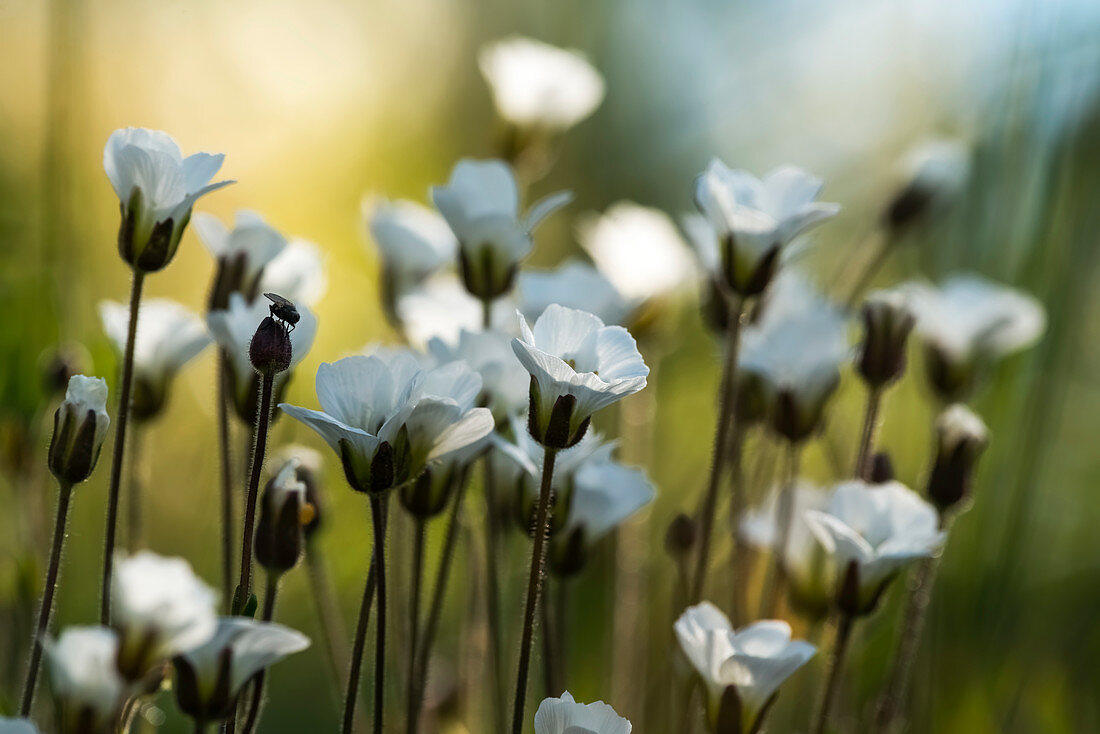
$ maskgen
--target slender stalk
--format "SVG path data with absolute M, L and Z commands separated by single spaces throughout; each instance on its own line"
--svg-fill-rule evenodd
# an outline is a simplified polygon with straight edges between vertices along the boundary
M 224 349 L 219 348 L 217 367 L 217 405 L 220 461 L 221 465 L 221 508 L 222 596 L 226 614 L 230 613 L 233 601 L 232 572 L 234 557 L 233 549 L 234 533 L 233 471 L 231 459 L 230 442 L 231 444 L 228 397 L 229 386 L 228 357 Z
M 49 560 L 32 646 L 31 654 L 23 690 L 20 708 L 20 717 L 28 717 L 31 711 L 43 652 L 44 640 L 52 612 L 66 530 L 68 514 L 72 491 L 72 485 L 62 483 L 59 488 L 59 496 L 54 531 Z
M 893 730 L 902 713 L 902 699 L 909 686 L 912 668 L 921 637 L 940 563 L 941 556 L 924 559 L 918 566 L 906 607 L 897 648 L 886 686 L 878 701 L 874 731 L 883 734 Z
M 513 714 L 512 727 L 513 734 L 522 734 L 524 727 L 524 712 L 532 644 L 537 610 L 542 585 L 545 560 L 545 548 L 551 515 L 552 479 L 557 450 L 546 446 L 544 454 L 541 485 L 535 525 L 534 544 L 527 589 Z
M 208 726 L 205 721 L 198 720 L 194 720 L 194 734 L 205 734 L 208 730 Z
M 145 428 L 142 423 L 137 423 L 132 434 L 130 449 L 127 456 L 127 527 L 126 540 L 127 552 L 134 553 L 143 544 L 142 514 L 142 450 L 144 442 Z
M 440 621 L 460 524 L 462 505 L 468 484 L 469 472 L 465 471 L 462 476 L 450 511 L 441 559 L 438 569 L 431 604 L 422 642 L 420 646 L 417 668 L 418 678 L 415 690 L 416 695 L 415 716 L 419 717 L 425 692 L 431 651 Z
M 852 616 L 843 612 L 838 622 L 836 637 L 825 684 L 823 689 L 815 724 L 813 730 L 814 734 L 824 734 L 829 720 L 830 711 L 835 698 L 846 655 L 854 620 Z
M 556 614 L 551 618 L 551 608 L 554 604 L 551 583 L 547 579 L 543 597 L 543 602 L 540 606 L 541 623 L 543 628 L 542 634 L 543 652 L 543 672 L 546 698 L 560 695 L 562 683 L 560 664 L 558 656 L 560 631 L 556 623 Z
M 307 543 L 305 556 L 311 591 L 311 595 L 316 603 L 320 630 L 324 640 L 326 653 L 333 675 L 333 679 L 341 689 L 346 688 L 346 678 L 349 661 L 346 653 L 349 643 L 330 580 L 329 580 L 322 551 L 315 539 Z
M 251 592 L 251 585 L 254 527 L 259 484 L 266 448 L 268 430 L 270 423 L 274 375 L 272 371 L 263 375 L 261 385 L 261 397 L 256 420 L 256 439 L 252 454 L 252 463 L 247 491 L 241 553 L 240 579 L 238 584 L 239 602 L 242 605 L 246 603 Z
M 110 593 L 116 537 L 120 485 L 130 407 L 133 376 L 134 353 L 141 296 L 145 274 L 134 268 L 132 283 L 127 341 L 124 356 L 120 392 L 120 400 L 117 415 L 108 498 L 101 590 L 100 624 L 110 625 Z
M 792 526 L 794 519 L 794 502 L 795 484 L 798 476 L 801 454 L 801 445 L 792 443 L 788 445 L 787 473 L 777 505 L 776 524 L 779 530 L 779 535 L 762 600 L 759 618 L 766 619 L 775 617 L 779 600 L 786 583 L 786 559 Z
M 733 538 L 733 550 L 731 558 L 730 578 L 731 584 L 731 623 L 735 629 L 740 627 L 746 618 L 745 595 L 747 584 L 748 568 L 746 562 L 748 549 L 741 536 L 740 525 L 745 506 L 744 474 L 743 469 L 743 454 L 745 431 L 739 424 L 735 417 L 731 432 L 729 453 L 731 498 L 730 507 L 730 528 Z
M 345 698 L 341 734 L 350 734 L 354 728 L 356 703 L 358 696 L 359 681 L 367 631 L 369 624 L 372 603 L 375 597 L 376 577 L 376 553 L 378 545 L 376 541 L 369 566 L 364 588 L 352 650 L 351 665 L 347 683 L 347 690 Z
M 725 457 L 737 383 L 737 370 L 743 302 L 738 300 L 730 306 L 729 326 L 726 336 L 726 348 L 719 388 L 719 398 L 717 420 L 709 479 L 700 514 L 701 525 L 700 542 L 690 597 L 693 602 L 701 598 L 704 588 L 718 493 L 725 463 Z
M 385 667 L 386 615 L 385 558 L 385 531 L 386 525 L 384 497 L 372 495 L 370 499 L 375 549 L 377 585 L 376 589 L 378 612 L 377 610 L 374 686 L 373 734 L 382 734 L 383 722 Z
M 419 702 L 416 694 L 417 676 L 417 654 L 420 620 L 420 606 L 426 524 L 426 520 L 418 515 L 414 520 L 413 554 L 412 563 L 412 582 L 410 586 L 410 625 L 411 631 L 408 649 L 408 661 L 406 694 L 407 702 L 407 733 L 412 734 L 418 730 L 418 714 Z
M 874 250 L 872 256 L 867 259 L 855 280 L 845 300 L 845 304 L 849 309 L 853 308 L 877 274 L 885 264 L 889 256 L 894 250 L 892 237 L 887 234 L 875 232 L 869 239 Z
M 252 734 L 258 722 L 263 703 L 266 684 L 266 670 L 261 670 L 255 678 L 252 689 L 252 698 L 247 717 L 242 730 L 243 734 Z M 274 572 L 269 572 L 265 592 L 265 597 L 262 609 L 262 621 L 270 623 L 273 619 L 279 583 L 281 574 Z
M 853 474 L 856 479 L 869 480 L 871 471 L 871 458 L 883 392 L 882 388 L 871 387 L 869 391 L 861 433 L 861 437 Z

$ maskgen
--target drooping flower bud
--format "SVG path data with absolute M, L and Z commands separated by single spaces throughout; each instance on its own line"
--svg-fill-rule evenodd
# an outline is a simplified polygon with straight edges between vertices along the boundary
M 261 500 L 260 513 L 255 532 L 255 554 L 257 562 L 270 572 L 283 573 L 294 567 L 301 556 L 303 541 L 303 525 L 312 519 L 313 508 L 306 500 L 306 485 L 297 478 L 298 461 L 292 458 L 267 485 Z
M 262 321 L 250 343 L 249 350 L 249 358 L 254 369 L 261 374 L 269 375 L 285 372 L 291 365 L 293 351 L 288 328 L 270 316 Z
M 50 470 L 59 481 L 70 484 L 74 484 L 85 481 L 94 470 L 110 421 L 106 408 L 108 389 L 104 379 L 75 375 L 70 378 L 65 399 L 55 413 L 53 437 L 49 448 L 48 463 Z
M 864 334 L 857 365 L 859 373 L 871 388 L 882 388 L 899 378 L 904 371 L 906 359 L 906 342 L 915 322 L 914 317 L 908 307 L 903 293 L 899 291 L 879 291 L 870 295 L 863 305 L 861 312 L 864 328 Z
M 936 420 L 937 451 L 927 488 L 929 498 L 942 512 L 955 507 L 970 495 L 973 473 L 978 459 L 988 444 L 989 438 L 988 429 L 979 417 L 962 404 L 953 404 L 943 411 Z

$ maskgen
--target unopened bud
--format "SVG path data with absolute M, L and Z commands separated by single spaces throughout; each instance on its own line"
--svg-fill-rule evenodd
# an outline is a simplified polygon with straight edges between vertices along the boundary
M 400 492 L 400 501 L 407 511 L 415 517 L 425 519 L 436 516 L 446 508 L 449 499 L 459 483 L 461 473 L 456 463 L 444 462 L 427 467 L 415 480 L 403 487 Z
M 458 254 L 459 270 L 467 291 L 483 302 L 492 301 L 508 293 L 513 288 L 519 264 L 505 254 L 522 248 L 511 244 L 503 246 L 492 241 L 498 239 L 502 242 L 511 238 L 528 236 L 503 220 L 496 225 L 486 225 L 495 229 L 484 233 L 489 240 L 482 244 L 470 243 L 461 243 Z
M 697 538 L 697 529 L 695 521 L 687 514 L 681 513 L 674 517 L 666 532 L 665 539 L 665 548 L 669 555 L 676 559 L 684 558 L 693 551 Z
M 739 247 L 734 234 L 730 233 L 720 240 L 721 266 L 726 285 L 735 293 L 745 299 L 762 294 L 772 282 L 779 265 L 780 246 L 778 242 L 761 253 L 754 247 Z
M 879 451 L 872 455 L 869 482 L 872 484 L 884 484 L 893 481 L 896 476 L 892 461 L 890 455 L 884 451 Z
M 289 369 L 292 359 L 292 345 L 288 329 L 284 324 L 268 315 L 261 323 L 250 342 L 249 351 L 250 362 L 255 370 L 264 375 L 281 373 Z
M 906 343 L 915 321 L 903 294 L 897 291 L 879 291 L 868 297 L 861 310 L 864 327 L 864 336 L 860 349 L 858 364 L 859 372 L 869 385 L 875 388 L 881 388 L 898 379 L 905 369 L 906 353 Z
M 257 562 L 270 571 L 281 573 L 293 568 L 301 555 L 303 538 L 303 519 L 309 519 L 309 513 L 302 510 L 309 506 L 306 502 L 306 485 L 297 479 L 297 461 L 292 459 L 266 487 L 261 502 L 260 515 L 255 530 L 255 553 Z
M 839 376 L 826 382 L 822 382 L 818 390 L 802 393 L 788 387 L 778 390 L 771 418 L 773 430 L 792 444 L 799 444 L 811 437 L 821 427 L 824 417 L 824 410 L 838 383 Z
M 279 467 L 277 474 L 292 462 L 296 465 L 295 474 L 298 481 L 305 485 L 305 501 L 302 507 L 303 517 L 302 523 L 303 531 L 307 539 L 321 527 L 325 513 L 323 494 L 323 460 L 321 454 L 315 450 L 301 445 L 288 445 L 277 451 L 272 460 L 273 465 Z
M 58 480 L 71 485 L 86 480 L 94 470 L 110 421 L 106 411 L 107 385 L 103 379 L 74 375 L 69 381 L 66 397 L 55 413 L 54 422 L 54 432 L 49 449 L 48 462 L 50 470 Z
M 969 174 L 970 154 L 966 147 L 956 141 L 940 140 L 926 143 L 911 152 L 904 162 L 908 178 L 887 205 L 883 213 L 883 224 L 895 235 L 925 219 L 931 212 L 950 199 L 962 189 Z
M 936 421 L 937 450 L 927 489 L 929 499 L 943 511 L 954 507 L 970 495 L 974 470 L 978 459 L 988 444 L 988 429 L 979 417 L 962 404 L 954 404 L 943 411 Z

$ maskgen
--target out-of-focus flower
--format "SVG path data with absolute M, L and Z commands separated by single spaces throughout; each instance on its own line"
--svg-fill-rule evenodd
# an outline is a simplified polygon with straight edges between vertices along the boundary
M 289 466 L 294 466 L 294 476 L 305 485 L 305 503 L 309 505 L 312 511 L 308 513 L 309 517 L 303 517 L 302 529 L 307 540 L 319 529 L 325 517 L 323 492 L 324 466 L 320 452 L 300 444 L 290 444 L 281 447 L 273 453 L 269 466 L 276 467 L 275 473 L 276 477 Z
M 383 302 L 390 317 L 396 319 L 396 303 L 405 292 L 445 266 L 454 262 L 458 242 L 446 221 L 435 212 L 415 202 L 402 200 L 392 201 L 376 197 L 365 197 L 360 207 L 368 232 L 381 254 L 381 278 Z
M 413 346 L 424 347 L 435 338 L 449 345 L 456 345 L 463 331 L 477 331 L 482 329 L 484 320 L 483 303 L 470 294 L 455 276 L 441 273 L 428 279 L 422 284 L 399 299 L 396 306 L 397 316 L 406 337 Z M 515 333 L 515 305 L 507 298 L 493 300 L 490 308 L 492 330 L 507 333 Z
M 826 510 L 829 494 L 805 481 L 799 481 L 791 488 L 790 503 L 790 525 L 785 552 L 780 559 L 788 581 L 787 588 L 793 606 L 808 617 L 820 619 L 828 614 L 834 599 L 835 582 L 832 576 L 833 570 L 823 549 L 813 534 L 804 517 L 807 510 Z M 781 553 L 782 529 L 785 520 L 781 513 L 783 487 L 774 487 L 759 506 L 746 511 L 740 522 L 740 536 L 751 546 L 777 554 Z
M 909 283 L 906 288 L 917 322 L 915 328 L 925 342 L 929 375 L 936 393 L 945 401 L 955 402 L 968 396 L 973 389 L 980 372 L 999 359 L 1024 349 L 1035 343 L 1045 330 L 1046 316 L 1042 305 L 1030 295 L 974 275 L 957 274 L 948 278 L 937 288 L 921 283 Z
M 870 293 L 860 310 L 864 328 L 864 335 L 857 362 L 859 373 L 872 388 L 881 388 L 899 378 L 905 369 L 906 343 L 915 322 L 904 292 L 896 289 Z
M 711 603 L 705 602 L 687 609 L 675 623 L 674 628 L 683 651 L 702 679 L 707 691 L 708 715 L 712 730 L 720 715 L 723 702 L 730 698 L 730 686 L 740 705 L 742 731 L 752 731 L 760 715 L 781 684 L 806 663 L 817 651 L 809 642 L 791 639 L 791 628 L 785 621 L 763 620 L 734 631 L 727 617 Z
M 322 410 L 318 411 L 281 403 L 282 410 L 316 431 L 341 457 L 349 484 L 358 492 L 381 492 L 416 478 L 428 464 L 466 450 L 493 430 L 492 414 L 485 408 L 463 409 L 462 403 L 480 391 L 480 378 L 467 370 L 462 380 L 455 379 L 446 396 L 425 387 L 429 380 L 443 381 L 446 377 L 425 372 L 417 361 L 410 357 L 387 362 L 379 357 L 353 356 L 331 363 L 323 363 L 317 371 L 316 388 Z
M 129 680 L 138 680 L 159 662 L 165 661 L 181 651 L 204 642 L 213 634 L 216 623 L 216 593 L 196 576 L 188 563 L 181 558 L 166 558 L 147 551 L 142 551 L 130 557 L 116 556 L 111 591 L 113 622 L 119 638 L 118 669 Z
M 572 200 L 571 192 L 557 192 L 537 201 L 520 219 L 519 212 L 519 191 L 512 169 L 501 160 L 478 161 L 465 159 L 456 163 L 447 186 L 433 187 L 431 193 L 434 204 L 446 220 L 459 242 L 458 256 L 460 272 L 467 290 L 482 301 L 499 298 L 511 289 L 519 264 L 533 248 L 532 233 L 544 218 Z
M 930 212 L 951 200 L 965 185 L 970 174 L 971 152 L 965 144 L 958 140 L 938 139 L 923 142 L 906 153 L 901 162 L 902 175 L 904 182 L 893 198 L 888 203 L 883 215 L 885 225 L 896 233 L 924 219 Z
M 873 485 L 857 480 L 841 484 L 834 490 L 825 511 L 809 510 L 802 516 L 829 556 L 836 585 L 836 602 L 842 611 L 851 615 L 864 615 L 873 611 L 886 586 L 905 566 L 918 559 L 933 556 L 942 545 L 945 536 L 939 527 L 939 516 L 935 508 L 907 487 L 896 481 Z
M 210 312 L 206 319 L 208 330 L 218 344 L 229 356 L 228 363 L 236 412 L 242 421 L 250 424 L 256 419 L 259 376 L 253 367 L 250 356 L 250 346 L 258 327 L 269 315 L 269 304 L 261 299 L 249 304 L 241 294 L 235 293 L 230 296 L 228 309 Z M 311 310 L 303 305 L 296 305 L 300 316 L 299 322 L 289 335 L 292 350 L 289 370 L 275 379 L 275 393 L 277 400 L 285 388 L 289 374 L 307 354 L 316 336 L 317 322 Z
M 927 486 L 928 497 L 943 511 L 954 508 L 969 496 L 975 465 L 989 443 L 989 431 L 982 419 L 963 404 L 953 404 L 944 410 L 938 417 L 935 425 L 937 437 L 936 455 Z
M 632 727 L 630 722 L 617 714 L 611 706 L 601 701 L 589 704 L 577 703 L 571 694 L 567 691 L 558 698 L 547 698 L 542 701 L 534 717 L 535 734 L 630 734 Z
M 46 640 L 45 650 L 49 666 L 52 693 L 58 705 L 59 716 L 58 727 L 59 734 L 102 734 L 113 731 L 122 706 L 126 687 L 116 668 L 116 659 L 119 649 L 118 639 L 112 630 L 102 627 L 69 627 L 63 631 L 57 641 Z
M 497 110 L 506 121 L 521 128 L 534 128 L 553 132 L 566 130 L 593 113 L 603 99 L 605 90 L 603 78 L 580 52 L 558 48 L 529 38 L 513 37 L 484 46 L 479 55 L 479 66 L 491 89 Z
M 183 366 L 198 355 L 211 341 L 201 319 L 183 305 L 169 299 L 144 299 L 140 305 L 134 349 L 134 378 L 131 411 L 135 419 L 144 421 L 154 419 L 164 407 L 172 379 Z M 129 323 L 129 306 L 117 302 L 105 300 L 99 303 L 99 313 L 104 331 L 120 359 L 125 352 Z
M 720 269 L 728 288 L 743 297 L 759 295 L 769 284 L 779 264 L 783 249 L 798 235 L 835 215 L 840 206 L 815 201 L 823 185 L 820 180 L 793 166 L 779 167 L 760 179 L 745 171 L 729 169 L 722 161 L 714 158 L 696 182 L 695 193 L 696 204 L 707 219 L 717 235 Z
M 73 375 L 69 380 L 65 399 L 55 412 L 54 421 L 54 431 L 48 454 L 48 464 L 51 471 L 59 481 L 69 484 L 79 483 L 87 479 L 95 468 L 110 421 L 106 408 L 108 390 L 106 382 L 101 378 Z
M 531 328 L 521 314 L 521 337 L 512 341 L 513 351 L 531 375 L 531 397 L 528 424 L 531 435 L 544 446 L 560 449 L 574 445 L 582 438 L 594 413 L 644 388 L 649 370 L 638 351 L 635 341 L 626 329 L 618 326 L 607 326 L 595 315 L 555 304 L 547 308 Z
M 255 556 L 258 563 L 270 572 L 283 573 L 294 567 L 301 556 L 303 540 L 303 524 L 311 519 L 312 507 L 307 503 L 305 483 L 298 478 L 298 459 L 291 459 L 266 486 L 260 504 L 260 512 L 255 531 Z
M 162 269 L 169 263 L 178 248 L 181 236 L 190 218 L 193 205 L 201 196 L 234 182 L 226 181 L 210 184 L 210 179 L 220 170 L 224 154 L 197 153 L 184 158 L 176 141 L 166 133 L 142 128 L 126 128 L 114 131 L 107 141 L 104 152 L 104 169 L 120 201 L 121 215 L 118 244 L 121 257 L 136 270 L 151 272 Z
M 241 617 L 223 617 L 218 620 L 214 633 L 208 640 L 177 655 L 173 661 L 176 673 L 175 689 L 178 705 L 185 714 L 202 723 L 220 721 L 233 713 L 237 698 L 246 683 L 258 673 L 292 654 L 306 649 L 311 642 L 305 635 L 279 624 L 259 621 Z
M 689 251 L 671 219 L 662 211 L 627 202 L 613 204 L 603 215 L 589 215 L 581 219 L 577 229 L 580 243 L 592 258 L 599 270 L 627 301 L 641 302 L 664 295 L 681 287 L 694 276 L 694 268 Z
M 39 734 L 39 731 L 33 722 L 25 718 L 11 718 L 0 716 L 0 734 Z
M 744 329 L 739 359 L 740 372 L 755 375 L 767 388 L 772 401 L 771 417 L 773 428 L 791 442 L 802 442 L 820 426 L 824 407 L 839 383 L 839 367 L 849 357 L 846 318 L 841 309 L 819 295 L 805 279 L 793 271 L 789 271 L 775 283 L 775 290 L 767 295 L 763 312 L 758 321 Z
M 300 306 L 314 307 L 326 292 L 328 283 L 324 268 L 324 258 L 319 248 L 314 243 L 298 238 L 292 238 L 280 254 L 268 263 L 263 271 L 257 292 L 275 292 Z
M 566 307 L 586 311 L 597 316 L 606 323 L 617 324 L 624 321 L 636 305 L 623 297 L 608 278 L 591 266 L 577 260 L 570 260 L 551 270 L 524 270 L 519 274 L 517 284 L 518 308 L 527 318 L 536 319 L 550 305 L 556 303 Z
M 209 310 L 227 308 L 230 292 L 241 292 L 249 301 L 257 297 L 261 274 L 266 265 L 283 251 L 287 243 L 286 238 L 264 220 L 262 216 L 253 211 L 241 210 L 236 213 L 234 227 L 231 231 L 215 216 L 200 212 L 194 216 L 194 229 L 218 264 L 209 302 Z
M 516 358 L 511 346 L 511 337 L 498 331 L 472 331 L 462 330 L 454 346 L 437 337 L 428 343 L 429 352 L 440 365 L 455 361 L 464 362 L 482 377 L 482 389 L 478 403 L 490 409 L 498 425 L 527 409 L 529 400 L 529 375 Z

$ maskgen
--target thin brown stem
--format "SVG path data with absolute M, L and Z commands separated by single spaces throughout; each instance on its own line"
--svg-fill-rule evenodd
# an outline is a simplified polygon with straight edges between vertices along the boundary
M 49 560 L 36 627 L 32 643 L 31 657 L 29 662 L 20 705 L 20 717 L 29 717 L 34 699 L 38 673 L 40 669 L 45 637 L 48 630 L 60 568 L 60 561 L 64 543 L 69 507 L 72 491 L 71 485 L 61 484 L 59 488 L 59 497 Z
M 139 421 L 134 427 L 131 438 L 130 449 L 127 456 L 127 518 L 126 541 L 127 552 L 132 553 L 139 549 L 143 543 L 142 512 L 142 457 L 145 432 L 145 426 Z
M 827 728 L 830 712 L 835 699 L 848 648 L 854 620 L 852 616 L 846 613 L 842 613 L 839 619 L 835 642 L 830 661 L 829 669 L 823 689 L 813 730 L 814 734 L 824 734 Z
M 257 675 L 253 683 L 253 694 L 247 717 L 242 730 L 243 734 L 252 734 L 258 722 L 263 704 L 266 685 L 266 670 L 261 670 Z M 271 622 L 273 618 L 281 573 L 272 572 L 268 574 L 262 613 L 262 621 Z
M 490 664 L 492 679 L 490 707 L 497 734 L 502 734 L 506 729 L 506 713 L 502 655 L 502 640 L 503 630 L 500 613 L 499 538 L 495 476 L 490 456 L 487 452 L 482 461 L 484 483 L 485 511 L 486 575 L 486 599 Z
M 538 605 L 542 587 L 545 558 L 545 548 L 551 515 L 552 479 L 557 450 L 546 446 L 544 453 L 541 484 L 535 524 L 533 550 L 528 581 L 513 713 L 512 734 L 522 734 L 524 727 L 524 712 L 532 645 Z
M 416 665 L 419 640 L 421 591 L 426 527 L 426 519 L 418 516 L 413 518 L 414 524 L 412 570 L 412 577 L 410 587 L 410 639 L 408 647 L 406 690 L 406 701 L 407 733 L 414 734 L 418 729 L 418 715 L 419 702 L 416 695 L 417 675 Z
M 378 547 L 377 541 L 370 561 L 361 602 L 351 656 L 351 666 L 348 678 L 344 706 L 341 734 L 350 734 L 354 728 L 355 716 L 362 662 L 372 605 L 375 598 L 376 576 L 376 560 L 375 553 Z
M 249 599 L 251 588 L 254 525 L 260 477 L 265 455 L 268 431 L 270 423 L 274 376 L 274 372 L 269 372 L 262 376 L 260 401 L 256 421 L 256 439 L 252 454 L 252 462 L 246 497 L 245 513 L 242 537 L 240 577 L 235 600 L 237 607 L 234 611 L 239 613 Z
M 743 311 L 743 302 L 738 300 L 730 306 L 729 326 L 726 336 L 726 347 L 719 387 L 719 396 L 716 428 L 708 483 L 700 513 L 701 528 L 699 548 L 690 595 L 691 602 L 698 601 L 703 596 L 719 488 L 724 470 L 729 430 L 733 421 L 732 415 L 737 386 L 737 368 L 740 338 L 740 328 Z
M 383 730 L 385 668 L 386 618 L 386 582 L 385 543 L 386 537 L 385 496 L 371 495 L 370 501 L 375 548 L 377 585 L 376 589 L 377 605 L 375 661 L 374 677 L 373 720 L 373 734 L 382 734 Z
M 748 549 L 741 536 L 740 525 L 745 506 L 745 494 L 743 465 L 744 429 L 735 423 L 731 430 L 729 454 L 731 499 L 730 506 L 730 530 L 732 534 L 733 546 L 730 571 L 731 593 L 731 604 L 730 611 L 731 623 L 735 629 L 741 626 L 746 618 L 745 595 L 747 588 L 747 567 L 746 561 Z
M 859 447 L 853 473 L 855 478 L 869 481 L 871 470 L 871 459 L 883 392 L 882 388 L 873 387 L 868 390 L 867 403 L 862 427 Z
M 224 349 L 219 348 L 217 368 L 217 402 L 219 447 L 221 470 L 221 490 L 220 494 L 221 512 L 221 585 L 223 602 L 226 613 L 232 613 L 233 589 L 232 584 L 234 555 L 233 551 L 234 531 L 233 473 L 230 445 L 231 444 L 228 396 L 229 384 L 228 357 Z
M 145 274 L 136 267 L 133 272 L 127 339 L 124 356 L 112 460 L 105 534 L 105 546 L 101 582 L 100 624 L 110 625 L 110 593 L 116 537 L 121 476 L 124 463 L 126 432 L 129 420 L 133 376 L 134 354 L 140 303 Z
M 786 585 L 786 559 L 794 517 L 795 493 L 801 455 L 801 444 L 790 443 L 788 447 L 787 472 L 777 505 L 775 522 L 779 532 L 778 540 L 773 553 L 772 563 L 761 601 L 760 619 L 768 619 L 776 616 L 779 600 Z

